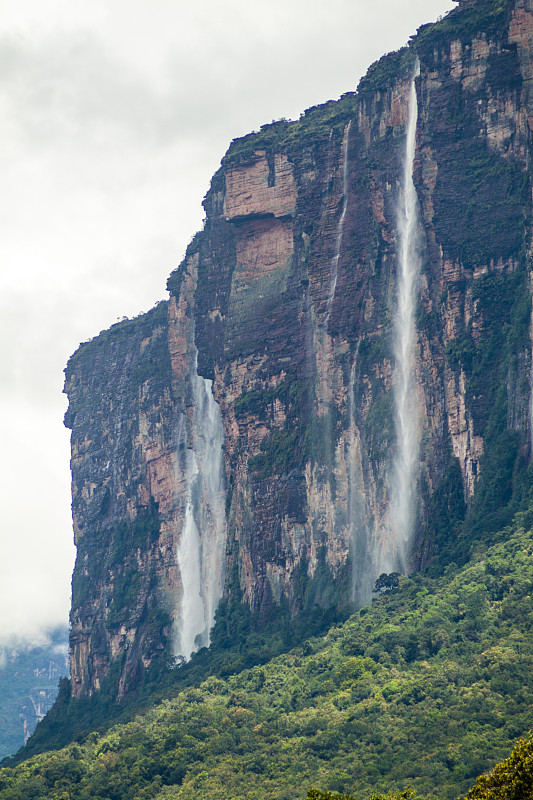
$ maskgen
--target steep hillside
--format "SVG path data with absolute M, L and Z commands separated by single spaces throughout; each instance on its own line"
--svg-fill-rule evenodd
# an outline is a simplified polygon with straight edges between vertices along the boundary
M 94 733 L 60 751 L 36 756 L 15 768 L 0 770 L 0 795 L 3 800 L 70 797 L 74 800 L 134 800 L 142 798 L 249 798 L 304 798 L 309 787 L 352 793 L 361 798 L 411 787 L 424 796 L 447 799 L 469 790 L 477 776 L 509 753 L 516 739 L 533 728 L 533 605 L 533 546 L 532 515 L 519 515 L 514 525 L 502 532 L 502 543 L 477 552 L 472 562 L 461 569 L 451 565 L 446 575 L 434 581 L 418 575 L 402 579 L 399 591 L 385 595 L 321 638 L 316 638 L 264 665 L 225 678 L 212 676 L 199 686 L 186 689 L 128 723 L 101 735 Z

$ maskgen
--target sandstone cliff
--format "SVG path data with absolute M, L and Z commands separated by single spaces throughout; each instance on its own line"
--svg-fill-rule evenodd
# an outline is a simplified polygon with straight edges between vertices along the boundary
M 71 671 L 74 696 L 92 694 L 112 666 L 120 674 L 119 693 L 137 681 L 141 670 L 176 637 L 184 610 L 184 575 L 177 556 L 187 522 L 193 520 L 199 543 L 198 571 L 204 608 L 223 592 L 246 602 L 261 620 L 283 599 L 294 613 L 313 606 L 365 600 L 382 565 L 391 492 L 391 460 L 395 445 L 392 385 L 394 380 L 393 331 L 397 268 L 397 212 L 409 93 L 415 55 L 421 60 L 416 85 L 419 109 L 414 178 L 420 206 L 422 266 L 417 308 L 416 381 L 422 428 L 416 528 L 410 558 L 412 570 L 422 568 L 453 548 L 467 506 L 473 509 L 479 497 L 497 514 L 516 492 L 529 458 L 531 373 L 530 309 L 531 217 L 530 152 L 533 116 L 533 5 L 530 0 L 463 2 L 439 23 L 422 27 L 407 47 L 373 65 L 355 93 L 306 112 L 298 122 L 277 122 L 232 143 L 205 199 L 206 223 L 168 283 L 170 298 L 146 315 L 115 326 L 79 349 L 66 369 L 67 424 L 72 430 L 73 517 L 77 549 L 71 620 Z M 225 493 L 221 506 L 205 480 L 197 485 L 190 477 L 191 452 L 201 462 L 199 387 L 215 398 L 223 428 L 223 449 L 212 458 L 224 457 Z M 216 540 L 206 533 L 222 515 Z

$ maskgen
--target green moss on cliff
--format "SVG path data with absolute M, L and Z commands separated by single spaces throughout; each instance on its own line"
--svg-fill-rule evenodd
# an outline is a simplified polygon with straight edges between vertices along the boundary
M 261 453 L 249 459 L 248 465 L 251 471 L 258 473 L 262 478 L 274 473 L 279 474 L 286 474 L 292 469 L 301 465 L 302 459 L 302 452 L 300 438 L 296 429 L 289 430 L 284 429 L 270 431 L 261 444 Z
M 332 130 L 339 134 L 351 118 L 355 115 L 357 108 L 356 93 L 345 93 L 340 99 L 307 109 L 298 121 L 281 120 L 262 126 L 259 132 L 255 132 L 243 137 L 233 140 L 222 161 L 222 168 L 250 160 L 259 149 L 268 152 L 286 152 L 297 157 L 301 149 L 311 145 L 315 146 L 321 140 L 327 140 Z
M 427 49 L 436 45 L 444 45 L 448 47 L 451 40 L 459 40 L 466 45 L 475 37 L 483 32 L 488 36 L 501 34 L 506 28 L 509 17 L 511 5 L 507 0 L 476 0 L 476 2 L 463 2 L 437 23 L 424 25 L 419 28 L 416 37 L 413 37 L 416 48 Z
M 465 500 L 463 482 L 459 460 L 451 456 L 443 476 L 431 494 L 428 492 L 425 520 L 422 526 L 417 543 L 419 549 L 429 548 L 430 552 L 425 557 L 430 563 L 429 571 L 441 572 L 456 556 L 456 543 L 464 522 L 467 508 Z
M 273 413 L 273 406 L 277 399 L 285 407 L 289 415 L 296 414 L 301 405 L 303 395 L 307 393 L 307 387 L 303 381 L 296 379 L 284 379 L 278 386 L 262 390 L 253 390 L 242 394 L 235 400 L 234 409 L 236 417 L 243 417 L 250 414 L 262 419 Z
M 255 390 L 245 393 L 236 399 L 234 406 L 236 417 L 240 418 L 252 415 L 259 420 L 271 422 L 274 417 L 276 402 L 284 411 L 286 424 L 281 428 L 273 428 L 262 441 L 260 453 L 249 459 L 248 466 L 260 479 L 274 474 L 282 475 L 302 466 L 306 456 L 304 444 L 305 438 L 305 422 L 308 412 L 310 388 L 305 382 L 293 376 L 288 376 L 276 387 L 263 390 Z
M 462 530 L 456 545 L 450 544 L 451 550 L 445 547 L 441 557 L 466 558 L 474 541 L 489 541 L 491 536 L 509 522 L 514 514 L 530 502 L 532 475 L 523 446 L 525 432 L 509 427 L 509 402 L 518 402 L 527 409 L 530 389 L 528 380 L 523 387 L 519 382 L 514 387 L 510 382 L 510 376 L 517 373 L 519 359 L 528 352 L 531 306 L 527 270 L 522 266 L 511 273 L 491 272 L 479 277 L 473 285 L 472 298 L 475 314 L 469 328 L 449 343 L 446 353 L 451 366 L 458 370 L 463 369 L 467 378 L 466 393 L 467 405 L 472 415 L 475 435 L 483 435 L 484 452 L 479 465 L 480 477 Z M 527 425 L 527 418 L 521 423 L 524 430 Z M 475 322 L 475 336 L 472 326 Z
M 128 339 L 141 328 L 149 336 L 158 325 L 166 328 L 168 315 L 168 305 L 167 301 L 162 300 L 146 313 L 142 313 L 132 318 L 125 317 L 107 329 L 101 331 L 98 335 L 81 344 L 69 360 L 66 370 L 67 375 L 91 352 L 107 349 L 111 343 L 123 341 Z
M 466 267 L 485 265 L 498 260 L 520 255 L 524 245 L 524 219 L 529 210 L 528 182 L 526 176 L 511 162 L 488 150 L 482 140 L 461 140 L 447 144 L 437 155 L 438 170 L 434 201 L 435 211 L 434 227 L 438 242 L 443 246 L 445 256 L 461 263 Z M 457 109 L 462 106 L 459 99 Z
M 509 44 L 498 53 L 492 53 L 489 59 L 486 80 L 489 87 L 496 93 L 506 92 L 510 94 L 521 90 L 523 82 L 518 54 L 518 50 L 516 44 Z
M 377 61 L 370 66 L 366 73 L 361 79 L 358 85 L 357 90 L 358 94 L 367 94 L 385 90 L 391 87 L 403 77 L 412 72 L 415 56 L 412 50 L 406 46 L 397 51 L 391 52 L 383 56 Z

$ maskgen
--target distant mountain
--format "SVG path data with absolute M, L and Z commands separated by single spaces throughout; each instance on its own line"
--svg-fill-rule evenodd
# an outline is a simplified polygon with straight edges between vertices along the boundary
M 52 705 L 57 695 L 59 678 L 68 675 L 68 629 L 64 627 L 54 631 L 46 637 L 46 640 L 36 645 L 21 641 L 0 647 L 0 759 L 13 754 L 22 747 Z

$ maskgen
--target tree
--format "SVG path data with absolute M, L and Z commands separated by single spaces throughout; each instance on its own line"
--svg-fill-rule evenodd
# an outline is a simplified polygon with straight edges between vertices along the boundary
M 382 594 L 382 593 L 396 591 L 399 587 L 399 583 L 400 573 L 396 572 L 389 573 L 391 574 L 382 573 L 375 582 L 373 593 Z

